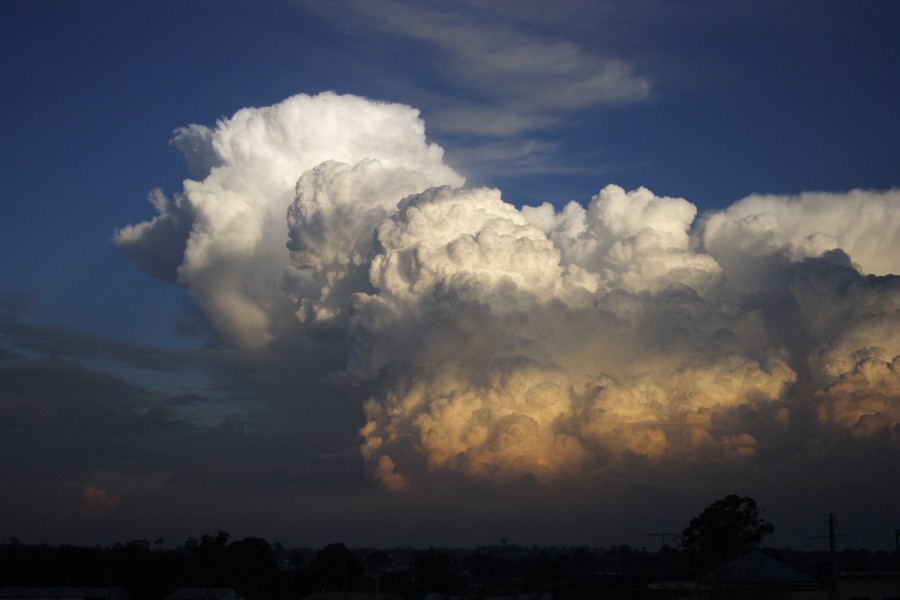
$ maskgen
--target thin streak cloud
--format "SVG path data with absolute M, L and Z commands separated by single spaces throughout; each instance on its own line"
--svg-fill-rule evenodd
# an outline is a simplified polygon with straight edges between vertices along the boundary
M 547 38 L 515 18 L 516 9 L 513 5 L 493 6 L 470 6 L 466 11 L 455 5 L 424 3 L 411 5 L 382 0 L 376 2 L 358 2 L 340 9 L 355 25 L 380 29 L 398 37 L 414 40 L 434 47 L 452 101 L 437 102 L 430 117 L 437 131 L 508 137 L 556 125 L 566 112 L 599 105 L 629 104 L 647 99 L 651 84 L 627 61 L 590 52 L 571 41 Z M 300 2 L 307 9 L 315 12 L 335 10 L 321 4 Z

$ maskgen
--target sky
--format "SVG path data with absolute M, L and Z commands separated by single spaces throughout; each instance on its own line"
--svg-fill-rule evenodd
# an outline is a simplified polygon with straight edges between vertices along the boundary
M 754 497 L 775 529 L 767 545 L 825 549 L 828 513 L 833 512 L 846 547 L 893 548 L 900 498 L 900 297 L 900 6 L 895 2 L 482 2 L 161 0 L 140 2 L 11 0 L 0 3 L 0 179 L 5 189 L 0 234 L 0 535 L 32 543 L 106 544 L 133 539 L 165 539 L 170 546 L 216 529 L 301 546 L 474 546 L 507 540 L 524 545 L 660 545 L 650 532 L 680 532 L 704 507 L 730 493 Z

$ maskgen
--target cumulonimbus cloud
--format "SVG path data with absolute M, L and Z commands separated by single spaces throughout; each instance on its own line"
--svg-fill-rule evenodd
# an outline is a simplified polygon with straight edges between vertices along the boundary
M 425 141 L 423 125 L 412 108 L 325 93 L 291 98 L 273 107 L 243 110 L 211 129 L 195 125 L 178 131 L 175 144 L 186 153 L 195 178 L 170 200 L 155 192 L 157 218 L 118 231 L 115 243 L 149 273 L 169 276 L 190 289 L 224 342 L 247 351 L 306 331 L 311 339 L 341 339 L 348 352 L 340 378 L 365 385 L 362 455 L 388 490 L 403 491 L 431 477 L 445 476 L 507 481 L 529 478 L 546 483 L 595 476 L 624 461 L 671 467 L 750 460 L 763 448 L 777 448 L 799 418 L 828 435 L 845 430 L 855 443 L 878 443 L 898 430 L 897 358 L 900 353 L 900 279 L 899 190 L 747 198 L 724 210 L 700 216 L 688 200 L 607 185 L 585 205 L 515 207 L 495 189 L 460 187 L 464 179 L 443 164 L 440 148 Z
M 442 162 L 442 149 L 425 141 L 424 125 L 415 109 L 403 105 L 373 102 L 357 97 L 325 93 L 317 96 L 297 95 L 271 107 L 242 109 L 229 119 L 220 120 L 214 129 L 195 124 L 177 130 L 173 144 L 185 154 L 193 178 L 185 181 L 184 190 L 168 200 L 159 190 L 150 195 L 158 215 L 149 221 L 116 231 L 113 242 L 150 274 L 174 280 L 190 288 L 196 300 L 225 340 L 242 348 L 257 347 L 275 337 L 278 324 L 290 307 L 279 283 L 283 270 L 291 265 L 285 240 L 285 213 L 293 198 L 296 182 L 303 173 L 328 159 L 354 164 L 365 159 L 376 159 L 389 167 L 404 167 L 422 174 L 418 185 L 462 184 L 464 180 Z

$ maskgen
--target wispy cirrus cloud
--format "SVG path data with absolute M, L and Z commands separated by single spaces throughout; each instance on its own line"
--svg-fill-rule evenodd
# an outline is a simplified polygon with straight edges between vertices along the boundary
M 556 147 L 541 137 L 555 128 L 571 126 L 578 115 L 590 110 L 627 106 L 645 101 L 651 94 L 651 80 L 631 59 L 616 53 L 613 43 L 598 43 L 596 34 L 584 31 L 584 23 L 596 23 L 603 31 L 624 19 L 619 8 L 602 5 L 555 6 L 551 13 L 537 5 L 504 2 L 416 3 L 391 0 L 334 4 L 300 1 L 305 9 L 342 23 L 348 35 L 367 40 L 370 35 L 398 41 L 388 52 L 415 51 L 414 63 L 423 71 L 408 75 L 395 69 L 380 75 L 399 82 L 411 101 L 422 108 L 432 132 L 442 136 L 453 159 L 449 162 L 476 180 L 486 181 L 496 174 L 526 174 L 586 171 L 586 164 L 575 165 L 568 149 Z M 555 25 L 548 31 L 548 20 Z
M 495 136 L 519 135 L 557 125 L 570 111 L 597 106 L 639 102 L 648 97 L 651 87 L 649 79 L 641 74 L 633 63 L 620 57 L 597 52 L 561 35 L 551 36 L 540 32 L 541 13 L 522 11 L 512 3 L 467 3 L 463 4 L 411 3 L 382 0 L 374 2 L 355 2 L 340 7 L 341 15 L 355 27 L 374 29 L 423 44 L 434 55 L 430 59 L 437 84 L 443 91 L 429 111 L 429 122 L 437 131 Z M 318 3 L 300 3 L 308 9 L 328 13 L 337 9 Z

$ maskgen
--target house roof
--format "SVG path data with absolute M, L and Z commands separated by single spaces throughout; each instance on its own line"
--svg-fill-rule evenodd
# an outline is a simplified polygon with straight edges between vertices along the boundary
M 701 578 L 702 582 L 753 583 L 817 583 L 814 578 L 760 551 L 755 550 L 747 554 Z

